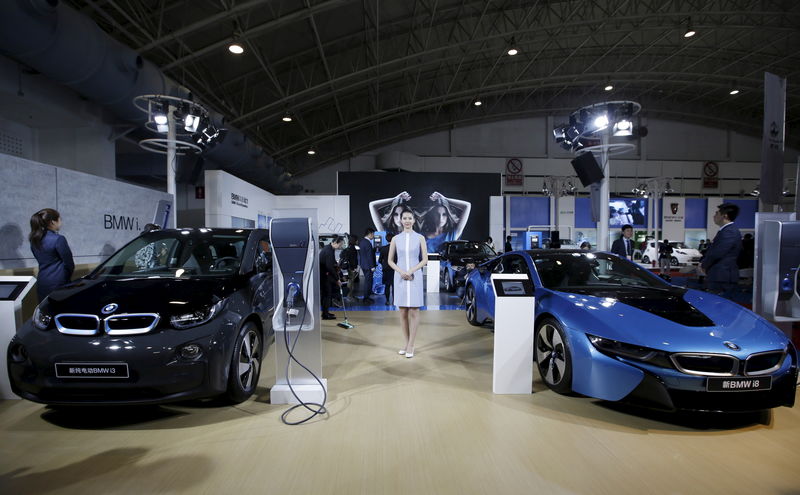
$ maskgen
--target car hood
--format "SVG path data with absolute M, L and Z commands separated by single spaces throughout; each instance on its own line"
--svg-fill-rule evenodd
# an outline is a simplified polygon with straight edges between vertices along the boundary
M 160 279 L 124 278 L 122 279 L 81 279 L 65 287 L 50 294 L 48 298 L 48 311 L 52 314 L 69 313 L 93 314 L 103 317 L 101 310 L 108 304 L 118 304 L 115 313 L 158 313 L 163 316 L 186 313 L 198 309 L 227 296 L 234 290 L 234 279 Z
M 741 306 L 723 298 L 703 292 L 678 288 L 667 290 L 628 288 L 609 290 L 595 289 L 570 293 L 552 292 L 564 303 L 572 306 L 579 311 L 570 311 L 565 323 L 574 330 L 628 343 L 671 352 L 699 352 L 732 353 L 724 342 L 733 342 L 742 349 L 737 354 L 744 356 L 757 352 L 784 348 L 789 343 L 785 335 L 767 321 Z

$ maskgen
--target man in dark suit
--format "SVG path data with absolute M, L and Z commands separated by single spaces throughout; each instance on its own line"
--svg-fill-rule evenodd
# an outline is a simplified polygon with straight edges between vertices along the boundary
M 375 229 L 370 227 L 365 230 L 364 237 L 358 242 L 359 251 L 358 255 L 359 259 L 358 264 L 362 273 L 363 293 L 363 299 L 365 303 L 369 303 L 373 302 L 371 297 L 373 282 L 373 275 L 376 267 L 375 258 L 375 252 L 373 242 Z
M 739 272 L 737 261 L 742 246 L 741 233 L 733 224 L 739 213 L 739 207 L 729 203 L 722 203 L 714 214 L 714 223 L 721 227 L 705 254 L 700 266 L 700 275 L 705 274 L 709 291 L 720 294 L 734 288 L 738 282 Z
M 633 242 L 631 238 L 633 234 L 633 228 L 631 224 L 626 224 L 621 227 L 622 236 L 612 243 L 611 252 L 627 259 L 632 259 L 634 248 Z
M 382 282 L 384 286 L 385 304 L 388 306 L 393 304 L 393 294 L 394 270 L 388 265 L 388 255 L 391 241 L 393 237 L 393 233 L 386 233 L 386 244 L 379 248 L 379 262 L 382 268 Z
M 322 319 L 330 320 L 336 318 L 335 315 L 329 312 L 332 302 L 333 291 L 341 284 L 339 277 L 335 259 L 335 250 L 339 249 L 343 241 L 342 236 L 336 236 L 331 243 L 323 247 L 319 253 L 320 273 L 320 292 L 322 311 Z

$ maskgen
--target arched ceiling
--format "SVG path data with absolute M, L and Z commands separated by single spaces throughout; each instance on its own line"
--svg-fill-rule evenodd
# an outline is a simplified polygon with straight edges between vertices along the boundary
M 478 0 L 68 0 L 69 4 L 90 16 L 115 38 L 140 52 L 223 114 L 294 174 L 300 176 L 340 160 L 406 138 L 456 126 L 517 117 L 566 114 L 582 106 L 600 101 L 630 99 L 641 102 L 644 115 L 725 127 L 758 137 L 763 119 L 763 75 L 766 70 L 787 78 L 787 145 L 800 145 L 800 2 L 793 0 L 756 1 L 606 0 L 580 1 Z M 227 46 L 235 37 L 246 48 L 243 55 L 229 54 Z M 690 38 L 683 37 L 690 22 L 697 34 Z M 513 57 L 506 54 L 512 43 L 520 52 Z M 294 120 L 287 124 L 280 119 L 289 111 Z M 318 153 L 309 157 L 307 150 L 313 147 Z

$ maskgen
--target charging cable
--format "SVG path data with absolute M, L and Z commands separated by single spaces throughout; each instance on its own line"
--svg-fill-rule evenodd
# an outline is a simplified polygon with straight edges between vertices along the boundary
M 291 425 L 297 425 L 305 423 L 318 415 L 325 414 L 328 412 L 325 406 L 327 399 L 327 392 L 320 378 L 294 356 L 293 352 L 296 345 L 302 332 L 302 328 L 309 310 L 307 303 L 303 295 L 307 292 L 311 277 L 309 277 L 306 286 L 306 292 L 300 292 L 300 286 L 295 282 L 290 282 L 287 287 L 287 292 L 286 315 L 284 323 L 284 341 L 288 355 L 285 374 L 290 391 L 298 403 L 285 411 L 281 416 L 281 420 L 284 424 Z M 311 375 L 319 384 L 323 392 L 323 398 L 322 403 L 306 402 L 301 399 L 293 388 L 289 374 L 292 360 Z M 299 314 L 299 310 L 295 308 L 294 302 L 299 292 L 304 309 L 303 316 L 297 331 L 297 335 L 291 343 L 287 331 L 288 319 Z M 311 412 L 310 416 L 298 421 L 290 421 L 286 418 L 291 412 L 301 406 Z

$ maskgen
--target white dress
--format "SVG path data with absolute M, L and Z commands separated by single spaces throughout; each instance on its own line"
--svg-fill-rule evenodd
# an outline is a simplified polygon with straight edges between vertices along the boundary
M 409 281 L 403 280 L 398 272 L 395 272 L 394 279 L 394 302 L 397 307 L 420 307 L 424 305 L 423 281 L 422 269 L 420 269 L 413 273 L 413 279 Z M 420 234 L 413 232 L 410 233 L 404 232 L 397 235 L 392 239 L 395 243 L 397 258 L 397 265 L 405 271 L 407 271 L 420 262 L 421 250 L 420 243 L 425 241 L 424 237 Z

